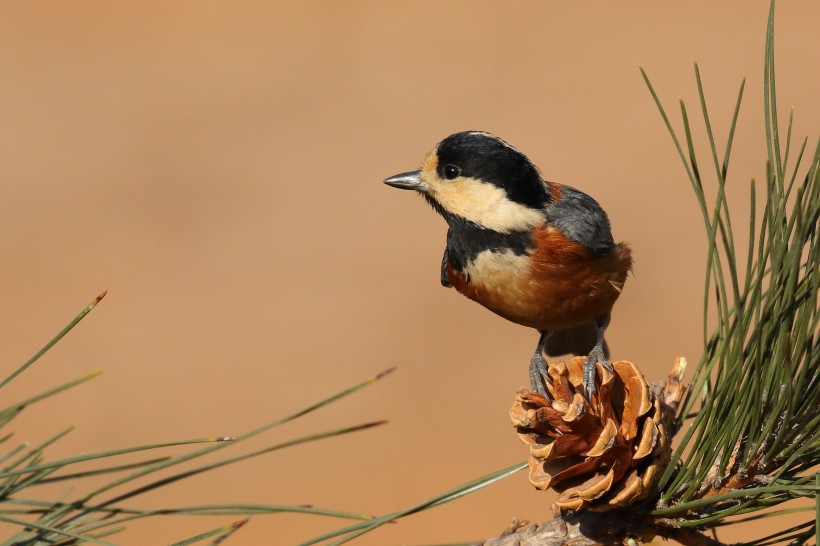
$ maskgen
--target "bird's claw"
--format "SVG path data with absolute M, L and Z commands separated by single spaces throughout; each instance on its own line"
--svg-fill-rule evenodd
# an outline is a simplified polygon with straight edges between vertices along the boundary
M 595 382 L 596 374 L 596 366 L 599 365 L 611 373 L 614 373 L 614 369 L 611 364 L 607 361 L 605 354 L 601 348 L 595 346 L 583 363 L 583 386 L 587 399 L 591 402 L 593 396 L 597 390 Z
M 547 363 L 539 351 L 532 357 L 529 370 L 531 386 L 531 390 L 540 394 L 546 398 L 548 398 L 545 380 L 548 377 L 547 372 Z

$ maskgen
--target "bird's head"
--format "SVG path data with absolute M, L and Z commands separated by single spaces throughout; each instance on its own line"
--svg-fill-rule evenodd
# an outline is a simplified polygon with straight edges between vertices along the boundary
M 453 134 L 444 139 L 428 154 L 419 170 L 395 175 L 385 180 L 386 184 L 403 189 L 411 189 L 420 192 L 434 208 L 450 222 L 464 220 L 488 229 L 505 233 L 530 229 L 544 222 L 544 208 L 550 200 L 550 194 L 536 167 L 525 155 L 499 138 L 486 132 L 470 131 Z

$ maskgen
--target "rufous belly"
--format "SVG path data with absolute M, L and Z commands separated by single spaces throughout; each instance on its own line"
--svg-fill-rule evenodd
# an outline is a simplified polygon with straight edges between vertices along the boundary
M 588 322 L 609 313 L 620 293 L 631 265 L 631 253 L 627 245 L 619 244 L 608 254 L 592 256 L 579 244 L 569 240 L 552 227 L 534 232 L 535 249 L 528 255 L 517 255 L 510 251 L 482 251 L 460 272 L 448 266 L 447 271 L 451 285 L 462 294 L 512 322 L 542 330 L 554 330 Z

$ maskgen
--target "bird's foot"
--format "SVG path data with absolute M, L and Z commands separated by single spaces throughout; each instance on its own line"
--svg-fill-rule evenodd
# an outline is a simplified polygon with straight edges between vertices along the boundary
M 548 398 L 545 380 L 548 377 L 547 372 L 547 362 L 538 350 L 532 357 L 529 370 L 531 386 L 531 390 L 540 394 L 546 398 Z
M 614 370 L 607 360 L 602 347 L 595 346 L 583 363 L 583 382 L 584 390 L 586 394 L 587 400 L 591 402 L 592 398 L 596 391 L 596 386 L 595 382 L 596 376 L 596 366 L 599 365 L 608 371 L 614 374 Z

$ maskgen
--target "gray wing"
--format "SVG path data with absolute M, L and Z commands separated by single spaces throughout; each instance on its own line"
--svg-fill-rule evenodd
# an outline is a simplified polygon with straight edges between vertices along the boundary
M 549 224 L 558 228 L 570 239 L 582 245 L 593 254 L 600 254 L 608 252 L 615 246 L 608 217 L 600 205 L 590 196 L 572 187 L 564 186 L 564 196 L 560 199 L 546 206 L 546 211 Z
M 447 271 L 448 253 L 446 247 L 442 258 L 440 275 L 441 275 L 440 279 L 442 286 L 447 287 L 451 286 L 448 276 Z

